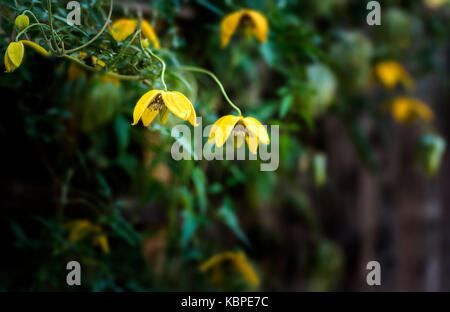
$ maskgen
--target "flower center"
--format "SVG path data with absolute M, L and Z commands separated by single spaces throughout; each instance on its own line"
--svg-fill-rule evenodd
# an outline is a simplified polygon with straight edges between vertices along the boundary
M 158 111 L 162 109 L 165 105 L 161 95 L 159 94 L 153 101 L 149 106 L 150 111 Z

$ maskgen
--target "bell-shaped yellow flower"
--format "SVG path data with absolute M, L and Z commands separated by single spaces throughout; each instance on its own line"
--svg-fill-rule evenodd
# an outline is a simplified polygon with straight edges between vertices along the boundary
M 13 71 L 21 65 L 23 59 L 24 53 L 24 47 L 22 43 L 20 42 L 11 42 L 8 46 L 4 56 L 4 61 L 6 69 L 6 72 L 11 72 Z
M 11 72 L 20 66 L 23 60 L 24 54 L 24 45 L 25 45 L 33 49 L 39 53 L 45 56 L 47 56 L 51 54 L 39 45 L 31 41 L 27 40 L 21 40 L 17 42 L 11 42 L 8 46 L 4 57 L 4 61 L 6 69 L 6 72 Z
M 419 118 L 427 122 L 431 122 L 434 118 L 434 114 L 432 110 L 423 102 L 419 100 L 413 98 L 405 97 L 397 97 L 392 101 L 391 105 L 391 109 L 392 115 L 395 120 L 400 123 L 406 123 L 415 122 Z
M 151 123 L 158 113 L 161 112 L 160 118 L 164 124 L 167 119 L 167 109 L 182 120 L 188 120 L 193 126 L 197 126 L 195 119 L 196 119 L 195 109 L 189 99 L 179 92 L 175 91 L 151 90 L 143 95 L 138 101 L 134 109 L 133 116 L 133 121 L 132 125 L 136 125 L 142 117 L 143 125 L 147 126 Z
M 381 84 L 387 88 L 392 89 L 397 86 L 400 82 L 405 88 L 410 89 L 413 87 L 413 81 L 407 71 L 402 65 L 397 62 L 393 61 L 382 61 L 376 65 L 374 70 L 377 77 Z
M 270 141 L 267 131 L 263 125 L 259 121 L 252 117 L 247 117 L 230 115 L 226 115 L 217 120 L 212 127 L 208 141 L 211 144 L 215 143 L 218 148 L 222 147 L 230 136 L 231 134 L 235 140 L 235 145 L 238 149 L 242 145 L 245 139 L 249 147 L 250 153 L 256 154 L 257 148 L 260 142 L 267 145 Z
M 205 272 L 211 269 L 217 268 L 222 264 L 227 263 L 231 263 L 239 273 L 246 281 L 255 286 L 259 284 L 260 280 L 254 269 L 248 261 L 244 253 L 240 252 L 232 251 L 228 251 L 213 256 L 202 264 L 199 268 L 199 272 Z M 215 282 L 221 282 L 219 280 Z
M 265 42 L 267 39 L 269 28 L 267 20 L 264 15 L 257 11 L 248 9 L 245 9 L 232 13 L 228 15 L 222 20 L 221 25 L 221 43 L 222 47 L 227 46 L 233 35 L 238 27 L 242 23 L 249 23 L 245 27 L 250 30 L 250 34 L 254 35 L 260 42 Z
M 112 24 L 110 28 L 110 32 L 114 39 L 118 42 L 124 41 L 127 37 L 131 35 L 136 29 L 138 22 L 139 21 L 135 19 L 123 18 L 116 21 Z M 144 38 L 148 38 L 153 44 L 156 49 L 160 49 L 160 44 L 155 32 L 152 26 L 146 21 L 142 19 L 141 26 L 141 31 Z

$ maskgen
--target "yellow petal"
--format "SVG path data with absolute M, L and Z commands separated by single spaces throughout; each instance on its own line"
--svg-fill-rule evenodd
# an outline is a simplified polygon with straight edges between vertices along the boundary
M 33 49 L 40 54 L 45 56 L 49 56 L 51 53 L 44 48 L 38 44 L 32 41 L 26 40 L 21 40 L 20 42 Z
M 129 36 L 136 30 L 137 24 L 137 20 L 124 18 L 116 21 L 110 26 L 110 32 L 114 39 L 118 42 L 120 42 L 124 40 Z
M 10 72 L 14 71 L 15 67 L 16 68 L 13 63 L 12 64 L 10 60 L 9 59 L 8 54 L 9 53 L 5 52 L 4 59 L 5 66 L 6 68 L 6 72 Z
M 252 154 L 256 154 L 259 143 L 258 137 L 250 133 L 250 135 L 246 135 L 246 141 L 250 151 Z
M 224 252 L 213 256 L 206 261 L 200 265 L 199 269 L 201 272 L 205 272 L 211 268 L 223 262 L 224 261 L 229 260 L 232 258 L 232 254 L 234 253 L 227 251 L 229 252 Z
M 7 57 L 9 58 L 10 64 L 11 66 L 11 63 L 14 67 L 14 69 L 20 66 L 22 62 L 24 53 L 24 47 L 22 43 L 20 42 L 11 42 L 8 47 L 6 51 Z
M 229 14 L 222 20 L 221 25 L 221 43 L 222 47 L 225 47 L 229 42 L 231 38 L 235 32 L 243 15 L 246 12 L 243 10 Z
M 252 266 L 250 265 L 245 256 L 242 252 L 234 252 L 233 255 L 233 261 L 236 268 L 239 272 L 243 278 L 251 284 L 255 286 L 259 284 L 259 278 Z
M 160 44 L 155 32 L 153 28 L 147 21 L 143 20 L 142 21 L 141 30 L 144 37 L 149 39 L 153 44 L 156 49 L 158 49 L 160 48 Z
M 153 120 L 157 115 L 159 112 L 159 110 L 153 110 L 153 111 L 147 108 L 144 112 L 142 116 L 142 119 L 144 126 L 148 126 Z
M 152 102 L 156 97 L 156 96 L 162 92 L 163 91 L 157 90 L 151 90 L 144 94 L 138 101 L 134 109 L 133 114 L 133 121 L 132 125 L 136 125 L 140 119 L 146 109 Z
M 198 126 L 195 123 L 195 119 L 196 115 L 192 103 L 182 94 L 176 91 L 171 91 L 167 92 L 161 92 L 162 97 L 165 104 L 168 109 L 175 115 L 183 120 L 188 120 L 194 126 Z
M 259 121 L 252 117 L 247 117 L 243 119 L 244 124 L 252 134 L 256 136 L 263 144 L 269 144 L 270 140 L 266 129 L 265 128 Z
M 215 139 L 215 143 L 218 148 L 222 147 L 230 135 L 235 126 L 242 118 L 241 116 L 227 115 L 218 120 L 213 126 L 213 127 L 210 132 L 214 132 L 213 136 Z M 211 133 L 210 136 L 211 138 Z
M 216 132 L 215 129 L 217 127 L 219 127 L 220 123 L 223 121 L 226 116 L 223 116 L 217 120 L 213 125 L 211 128 L 210 134 L 208 140 L 209 143 L 212 144 L 215 142 L 214 140 Z
M 253 28 L 253 32 L 256 38 L 261 42 L 266 42 L 268 35 L 269 28 L 267 20 L 264 15 L 257 11 L 251 10 L 245 10 L 245 14 L 252 20 L 254 26 Z

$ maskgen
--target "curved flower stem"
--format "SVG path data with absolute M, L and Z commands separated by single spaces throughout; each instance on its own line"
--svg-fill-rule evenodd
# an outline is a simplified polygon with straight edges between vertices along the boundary
M 138 81 L 143 79 L 143 77 L 139 75 L 132 75 L 134 76 L 128 75 L 123 75 L 111 72 L 103 72 L 99 69 L 90 66 L 84 63 L 75 57 L 67 55 L 65 55 L 64 58 L 69 59 L 69 60 L 74 62 L 78 65 L 87 70 L 93 72 L 101 73 L 103 75 L 116 78 L 122 80 L 134 81 Z
M 49 22 L 51 33 L 52 40 L 57 52 L 60 53 L 61 51 L 56 41 L 55 35 L 55 31 L 53 27 L 52 15 L 51 4 L 51 0 L 47 0 L 48 11 L 49 17 Z
M 110 22 L 113 9 L 113 0 L 110 0 L 110 8 L 107 19 L 101 30 L 90 40 L 84 44 L 78 47 L 65 51 L 66 54 L 70 54 L 77 51 L 82 49 L 89 45 L 97 39 L 105 30 L 109 23 Z M 47 0 L 49 1 L 51 0 Z
M 27 27 L 18 33 L 15 40 L 18 41 L 21 36 L 29 30 L 27 29 L 29 29 L 36 26 L 40 26 L 41 29 L 43 25 L 44 26 L 49 27 L 48 25 L 41 23 L 34 23 L 27 26 Z
M 38 18 L 36 16 L 33 12 L 29 10 L 26 10 L 21 13 L 24 14 L 29 13 L 34 19 L 38 25 L 41 25 L 40 28 L 42 35 L 43 33 L 44 38 L 48 45 L 51 51 L 54 52 L 55 50 L 52 45 L 51 41 L 47 37 L 46 33 L 43 28 L 43 26 L 50 28 L 49 27 L 49 26 L 45 24 L 39 22 Z M 20 35 L 19 33 L 18 37 Z M 34 23 L 33 25 L 35 25 Z M 29 26 L 31 26 L 30 24 Z
M 161 80 L 165 90 L 167 93 L 167 88 L 164 77 L 165 75 L 166 65 L 164 61 L 159 57 L 155 54 L 154 54 L 150 48 L 146 48 L 145 51 L 149 52 L 151 55 L 152 56 L 156 58 L 162 65 Z
M 211 72 L 202 68 L 187 66 L 180 66 L 182 67 L 177 67 L 177 69 L 182 70 L 197 72 L 203 73 L 209 75 L 218 85 L 223 95 L 229 104 L 238 112 L 239 116 L 242 116 L 241 110 L 230 100 L 222 84 L 218 78 Z

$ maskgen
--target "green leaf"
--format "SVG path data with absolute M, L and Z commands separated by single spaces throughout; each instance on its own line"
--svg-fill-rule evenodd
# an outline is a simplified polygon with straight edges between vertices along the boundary
M 198 221 L 194 213 L 190 210 L 184 210 L 182 214 L 184 220 L 183 223 L 181 231 L 181 243 L 183 248 L 187 247 L 195 232 L 198 226 Z
M 286 95 L 288 96 L 283 97 L 280 108 L 280 118 L 284 118 L 289 111 L 292 106 L 294 100 L 294 96 L 292 94 Z
M 205 175 L 201 169 L 197 167 L 195 167 L 192 172 L 192 177 L 197 194 L 199 203 L 200 209 L 203 215 L 206 211 L 207 205 L 207 199 L 206 186 L 207 180 Z
M 218 211 L 218 216 L 233 232 L 240 240 L 248 246 L 250 246 L 251 245 L 247 237 L 240 227 L 239 224 L 238 220 L 232 206 L 233 206 L 233 204 L 229 197 L 227 197 L 224 202 L 222 206 Z

